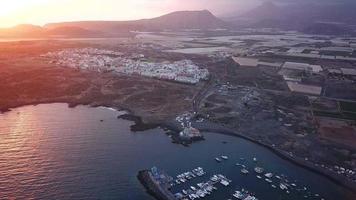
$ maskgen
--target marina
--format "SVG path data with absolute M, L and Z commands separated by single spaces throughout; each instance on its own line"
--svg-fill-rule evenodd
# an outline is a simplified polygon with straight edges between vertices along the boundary
M 179 200 L 185 200 L 204 199 L 214 194 L 214 192 L 220 189 L 224 189 L 225 187 L 236 188 L 241 187 L 238 182 L 234 183 L 224 175 L 220 174 L 214 174 L 209 178 L 205 177 L 208 175 L 202 167 L 198 167 L 193 170 L 181 173 L 175 177 L 177 179 L 169 178 L 162 182 L 165 184 L 158 184 L 157 187 L 162 188 L 156 191 L 167 191 L 166 199 L 170 199 L 170 196 L 174 196 L 174 199 Z M 256 174 L 256 178 L 262 180 L 270 185 L 274 189 L 278 189 L 278 193 L 283 193 L 287 195 L 297 194 L 302 195 L 304 199 L 316 199 L 325 200 L 318 193 L 314 193 L 305 186 L 299 187 L 295 184 L 299 181 L 293 180 L 295 181 L 290 180 L 285 174 L 275 175 L 271 172 L 264 173 L 265 169 L 261 167 L 255 166 L 254 170 Z M 232 196 L 241 200 L 259 200 L 254 194 L 255 191 L 249 192 L 242 187 L 241 191 L 237 189 Z M 238 163 L 234 166 L 241 166 L 241 174 L 246 175 L 250 174 L 245 165 Z M 202 182 L 194 183 L 190 182 L 197 177 L 201 177 L 206 179 Z M 256 165 L 257 158 L 255 157 L 251 159 L 251 165 Z M 225 155 L 220 157 L 225 159 L 223 160 L 228 160 L 228 156 Z M 162 175 L 158 175 L 158 177 L 168 177 L 164 174 Z M 224 187 L 218 189 L 217 185 L 220 185 Z M 245 159 L 239 159 L 245 161 Z

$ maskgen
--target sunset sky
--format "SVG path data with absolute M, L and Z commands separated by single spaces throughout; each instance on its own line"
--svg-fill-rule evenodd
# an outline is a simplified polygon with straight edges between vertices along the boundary
M 0 27 L 7 27 L 26 23 L 40 25 L 50 22 L 87 20 L 128 20 L 155 17 L 172 11 L 183 10 L 193 10 L 210 9 L 214 14 L 232 13 L 254 5 L 262 0 L 0 0 Z

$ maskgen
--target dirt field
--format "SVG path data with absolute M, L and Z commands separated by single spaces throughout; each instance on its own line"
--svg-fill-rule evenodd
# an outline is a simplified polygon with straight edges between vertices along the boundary
M 342 120 L 327 118 L 318 117 L 317 120 L 319 126 L 319 130 L 318 131 L 320 135 L 322 138 L 336 143 L 340 145 L 345 146 L 348 148 L 356 150 L 356 140 L 353 139 L 356 137 L 356 123 L 354 122 Z
M 40 54 L 62 48 L 79 47 L 86 45 L 79 42 L 77 46 L 71 42 L 67 43 L 47 42 L 25 42 L 23 43 L 0 43 L 0 53 L 1 57 L 0 62 L 0 109 L 6 111 L 7 109 L 23 105 L 50 102 L 66 102 L 72 105 L 82 104 L 97 105 L 105 105 L 120 108 L 128 109 L 134 114 L 141 116 L 144 121 L 156 123 L 162 121 L 173 118 L 178 114 L 187 110 L 191 109 L 191 100 L 200 86 L 193 86 L 135 76 L 126 76 L 75 70 L 77 69 L 56 67 L 45 63 L 38 57 Z

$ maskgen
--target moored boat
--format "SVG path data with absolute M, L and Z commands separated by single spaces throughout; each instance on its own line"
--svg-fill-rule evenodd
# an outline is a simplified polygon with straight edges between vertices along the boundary
M 241 173 L 244 174 L 248 174 L 249 172 L 247 169 L 243 168 L 242 170 L 241 168 Z
M 255 167 L 254 170 L 256 173 L 260 174 L 264 172 L 264 169 L 260 167 Z

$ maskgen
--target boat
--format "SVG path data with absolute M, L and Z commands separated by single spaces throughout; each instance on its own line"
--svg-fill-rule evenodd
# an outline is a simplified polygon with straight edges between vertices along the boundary
M 229 182 L 225 180 L 221 180 L 220 183 L 226 187 L 227 185 L 228 187 L 230 183 Z
M 274 182 L 270 179 L 267 178 L 264 180 L 270 183 Z
M 281 183 L 280 184 L 280 189 L 285 190 L 289 189 L 288 188 L 285 184 Z
M 257 162 L 257 158 L 255 156 L 253 159 L 254 162 Z
M 238 191 L 234 191 L 236 192 L 232 195 L 236 198 L 242 200 L 246 197 L 245 196 L 242 192 Z
M 255 196 L 249 195 L 248 196 L 243 199 L 245 200 L 258 200 Z
M 264 169 L 260 167 L 255 167 L 254 170 L 256 173 L 260 174 L 264 172 Z
M 270 178 L 274 177 L 273 176 L 273 174 L 271 173 L 267 173 L 266 172 L 265 177 Z
M 248 174 L 249 172 L 247 169 L 243 168 L 242 170 L 241 168 L 241 173 L 244 174 Z
M 221 159 L 219 158 L 215 158 L 215 159 L 217 162 L 221 162 Z
M 215 174 L 212 178 L 211 176 L 211 181 L 215 182 L 218 181 L 218 178 Z
M 256 177 L 259 179 L 263 178 L 262 177 L 258 175 Z
M 224 155 L 220 157 L 223 158 L 221 159 L 228 160 L 228 156 L 227 156 Z
M 271 187 L 276 188 L 276 185 L 272 184 Z

